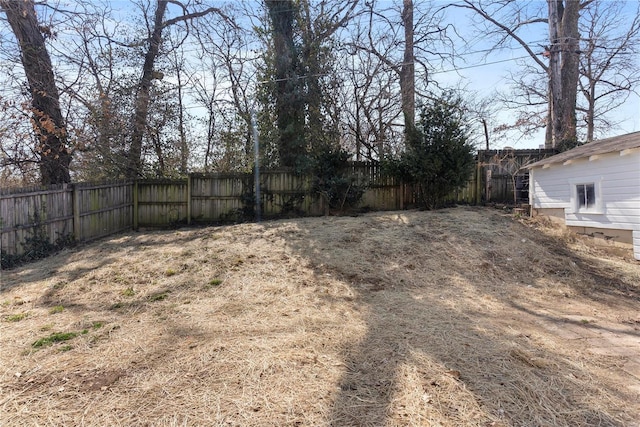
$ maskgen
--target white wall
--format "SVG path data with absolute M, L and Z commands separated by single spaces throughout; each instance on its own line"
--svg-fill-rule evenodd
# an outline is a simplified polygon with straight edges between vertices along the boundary
M 588 227 L 633 230 L 640 231 L 640 149 L 635 149 L 622 156 L 618 153 L 612 153 L 600 156 L 591 160 L 587 158 L 577 160 L 569 164 L 553 164 L 548 168 L 537 167 L 530 171 L 530 202 L 533 208 L 562 208 L 565 212 L 566 225 Z M 601 203 L 594 212 L 586 213 L 576 212 L 575 184 L 596 182 L 596 199 Z

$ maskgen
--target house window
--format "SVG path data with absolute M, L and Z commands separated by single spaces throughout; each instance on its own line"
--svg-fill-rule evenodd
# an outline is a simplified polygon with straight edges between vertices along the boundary
M 577 204 L 578 210 L 585 210 L 595 208 L 596 204 L 596 197 L 595 184 L 592 183 L 588 184 L 576 184 L 577 196 Z

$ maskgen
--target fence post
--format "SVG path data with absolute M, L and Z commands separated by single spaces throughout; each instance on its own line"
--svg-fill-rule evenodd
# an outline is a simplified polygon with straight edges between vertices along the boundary
M 481 189 L 482 185 L 482 167 L 481 162 L 478 161 L 477 166 L 476 174 L 475 193 L 475 199 L 476 205 L 481 205 L 482 201 L 482 193 Z
M 77 242 L 82 241 L 81 231 L 82 229 L 80 221 L 81 221 L 80 210 L 80 189 L 78 188 L 78 184 L 73 184 L 72 202 L 73 218 L 73 229 L 74 237 Z
M 136 180 L 133 185 L 133 228 L 136 232 L 138 229 L 138 181 Z
M 189 225 L 191 224 L 192 214 L 192 174 L 188 174 L 187 183 L 187 224 Z

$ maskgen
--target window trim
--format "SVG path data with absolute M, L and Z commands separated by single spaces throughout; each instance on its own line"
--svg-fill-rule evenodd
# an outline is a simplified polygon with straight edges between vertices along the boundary
M 576 214 L 604 214 L 604 205 L 602 195 L 602 177 L 584 177 L 586 178 L 571 180 L 569 181 L 570 187 L 570 207 L 569 212 Z M 589 207 L 580 206 L 580 202 L 578 198 L 578 187 L 584 185 L 594 185 L 594 192 L 595 202 L 593 206 Z

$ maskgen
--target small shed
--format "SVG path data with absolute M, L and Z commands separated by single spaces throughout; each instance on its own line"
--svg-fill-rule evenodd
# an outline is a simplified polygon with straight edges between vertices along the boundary
M 577 232 L 633 246 L 635 259 L 640 260 L 640 132 L 628 134 L 595 141 L 528 165 L 530 182 L 529 199 L 533 215 L 544 215 L 563 221 L 565 225 Z

